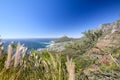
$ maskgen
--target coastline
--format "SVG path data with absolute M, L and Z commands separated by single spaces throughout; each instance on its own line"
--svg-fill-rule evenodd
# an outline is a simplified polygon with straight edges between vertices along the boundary
M 54 51 L 59 52 L 64 50 L 65 49 L 64 46 L 66 43 L 67 42 L 54 43 L 56 42 L 52 41 L 48 44 L 50 45 L 48 45 L 44 48 L 38 48 L 37 51 L 40 52 L 44 51 L 45 50 L 50 51 Z
M 48 42 L 50 43 L 45 43 L 48 44 L 46 47 L 47 48 L 51 47 L 55 45 L 55 42 L 53 41 Z
M 52 41 L 56 40 L 54 39 L 49 38 L 51 39 L 47 38 L 49 39 L 44 38 L 46 39 L 42 38 L 44 39 L 39 38 L 41 39 L 37 38 L 39 39 L 3 39 L 2 42 L 4 42 L 4 48 L 7 49 L 7 45 L 12 42 L 15 42 L 12 44 L 17 44 L 19 41 L 21 44 L 25 44 L 23 45 L 29 49 L 27 50 L 35 49 L 33 50 L 37 50 L 39 48 L 46 48 L 47 45 L 49 48 L 49 45 L 52 46 L 51 40 Z

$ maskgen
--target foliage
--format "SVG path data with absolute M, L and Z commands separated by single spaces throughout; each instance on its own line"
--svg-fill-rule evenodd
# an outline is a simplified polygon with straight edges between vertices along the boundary
M 98 30 L 94 31 L 93 30 L 89 30 L 85 32 L 83 32 L 84 36 L 81 38 L 76 40 L 72 40 L 65 36 L 61 38 L 59 42 L 70 41 L 65 47 L 66 49 L 60 53 L 51 53 L 47 51 L 42 51 L 44 52 L 40 53 L 34 50 L 31 50 L 27 55 L 26 50 L 27 49 L 23 46 L 19 45 L 20 46 L 13 44 L 11 46 L 14 51 L 12 51 L 8 50 L 8 52 L 2 51 L 2 55 L 0 55 L 0 80 L 75 80 L 100 80 L 98 79 L 105 80 L 119 80 L 120 78 L 120 47 L 101 47 L 103 48 L 96 47 L 96 44 L 102 36 L 103 38 L 103 34 L 102 30 Z M 9 66 L 7 69 L 5 64 L 7 64 L 8 54 L 9 54 L 12 53 L 11 57 Z M 18 60 L 16 67 L 14 67 L 14 62 L 17 60 Z M 93 49 L 97 49 L 99 52 L 99 54 L 93 50 Z M 15 52 L 20 55 L 16 56 L 13 53 L 13 52 L 17 51 Z M 1 44 L 0 49 L 2 46 Z
M 0 80 L 68 80 L 68 76 L 69 77 L 67 70 L 68 71 L 66 67 L 67 66 L 66 63 L 66 59 L 62 60 L 63 57 L 59 54 L 60 55 L 56 54 L 52 54 L 46 51 L 42 52 L 41 54 L 33 50 L 31 51 L 30 51 L 29 55 L 30 56 L 26 55 L 22 58 L 20 58 L 20 64 L 16 67 L 15 68 L 13 67 L 14 63 L 14 59 L 13 58 L 8 69 L 7 70 L 5 66 L 4 66 L 5 64 L 7 55 L 5 54 L 1 56 L 0 57 Z M 67 75 L 65 76 L 62 75 Z
M 98 40 L 102 35 L 102 30 L 98 30 L 93 32 L 92 30 L 90 30 L 83 32 L 84 36 L 84 37 L 81 38 L 80 41 L 74 41 L 74 42 L 70 44 L 70 43 L 66 45 L 67 50 L 71 49 L 70 48 L 74 49 L 74 52 L 78 54 L 79 56 L 79 54 L 83 54 L 95 46 L 95 45 Z M 74 55 L 74 54 L 73 53 L 73 55 Z

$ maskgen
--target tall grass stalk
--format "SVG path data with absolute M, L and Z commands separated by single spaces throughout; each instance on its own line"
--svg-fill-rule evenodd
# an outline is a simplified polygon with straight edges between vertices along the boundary
M 67 55 L 67 63 L 66 61 L 67 70 L 69 74 L 69 79 L 67 80 L 75 80 L 75 65 L 72 60 L 71 58 L 70 61 Z
M 7 54 L 8 54 L 6 63 L 5 64 L 6 69 L 8 69 L 10 65 L 12 54 L 12 48 L 11 44 L 8 45 Z
M 18 63 L 19 64 L 20 52 L 20 48 L 21 46 L 19 42 L 17 45 L 15 56 L 14 63 L 14 67 L 17 67 Z

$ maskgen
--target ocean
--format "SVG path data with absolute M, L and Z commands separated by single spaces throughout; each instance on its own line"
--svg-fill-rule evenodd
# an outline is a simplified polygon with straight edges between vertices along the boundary
M 7 48 L 7 46 L 10 42 L 14 42 L 16 45 L 19 41 L 21 44 L 25 44 L 23 45 L 28 48 L 28 50 L 32 49 L 37 50 L 39 48 L 44 48 L 50 45 L 50 42 L 56 40 L 55 38 L 39 38 L 35 39 L 36 38 L 32 39 L 5 39 L 1 40 L 4 42 L 4 48 Z

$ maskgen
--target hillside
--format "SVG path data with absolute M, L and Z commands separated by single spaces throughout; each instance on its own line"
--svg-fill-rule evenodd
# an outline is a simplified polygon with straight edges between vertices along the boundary
M 9 43 L 7 50 L 3 49 L 3 45 L 4 45 L 1 41 L 0 44 L 0 80 L 120 80 L 120 20 L 117 20 L 116 22 L 110 23 L 100 25 L 97 29 L 90 30 L 83 32 L 84 36 L 78 39 L 69 38 L 66 36 L 64 36 L 54 42 L 52 42 L 53 46 L 46 48 L 41 51 L 32 50 L 28 51 L 27 52 L 27 48 L 19 43 L 17 44 Z
M 120 20 L 118 20 L 116 21 L 111 23 L 103 24 L 99 26 L 95 29 L 90 30 L 83 32 L 84 36 L 78 39 L 69 38 L 66 36 L 64 36 L 55 41 L 55 45 L 51 47 L 54 53 L 60 54 L 59 53 L 59 51 L 62 52 L 62 55 L 67 56 L 68 56 L 73 59 L 73 60 L 76 64 L 76 80 L 111 80 L 119 80 L 120 78 L 120 58 Z M 65 49 L 60 49 L 63 48 Z M 52 52 L 51 49 L 50 51 Z M 61 51 L 62 50 L 64 51 Z
M 67 47 L 65 51 L 62 52 L 65 54 L 71 56 L 76 63 L 76 69 L 78 69 L 78 72 L 75 74 L 80 76 L 77 76 L 77 80 L 82 80 L 82 78 L 86 79 L 87 80 L 119 80 L 120 78 L 120 20 L 117 20 L 117 21 L 110 23 L 100 25 L 97 29 L 89 30 L 83 33 L 84 35 L 83 37 L 78 40 L 74 41 L 73 43 L 69 43 L 66 45 Z M 100 36 L 97 35 L 101 34 L 100 35 Z M 99 32 L 100 30 L 100 34 Z M 99 37 L 96 37 L 97 36 Z
M 73 38 L 70 38 L 66 36 L 62 36 L 64 37 L 61 37 L 53 42 L 57 43 L 64 42 L 73 40 Z

